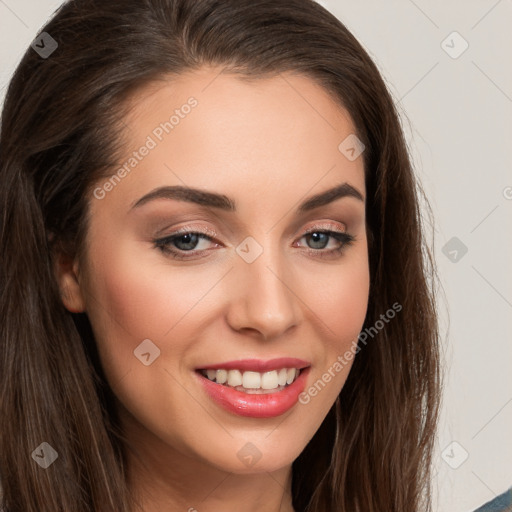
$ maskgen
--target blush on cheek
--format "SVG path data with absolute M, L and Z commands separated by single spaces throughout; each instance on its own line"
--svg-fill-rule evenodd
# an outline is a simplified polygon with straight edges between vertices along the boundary
M 157 266 L 143 261 L 143 257 L 134 257 L 133 250 L 127 252 L 133 256 L 124 261 L 120 258 L 116 260 L 106 254 L 102 266 L 94 273 L 92 286 L 97 300 L 92 300 L 91 321 L 96 327 L 95 332 L 106 358 L 123 360 L 123 365 L 132 364 L 134 359 L 133 351 L 144 339 L 150 339 L 163 351 L 171 343 L 176 357 L 185 349 L 190 333 L 192 315 L 187 315 L 212 285 L 216 277 L 210 275 L 208 279 L 201 278 L 196 274 L 193 278 L 189 272 L 180 272 L 167 266 Z
M 147 261 L 148 248 L 134 247 L 133 242 L 125 241 L 118 236 L 111 239 L 116 240 L 116 244 L 109 244 L 110 237 L 102 244 L 91 245 L 91 286 L 94 298 L 110 317 L 111 321 L 123 329 L 135 338 L 155 336 L 161 334 L 157 319 L 164 320 L 157 306 L 165 307 L 167 297 L 163 297 L 163 284 L 147 273 L 151 266 Z M 168 310 L 173 309 L 168 305 Z
M 368 303 L 368 294 L 369 280 L 366 272 L 362 271 L 356 271 L 344 280 L 338 283 L 336 287 L 331 288 L 332 292 L 330 296 L 330 300 L 325 302 L 324 309 L 326 321 L 332 331 L 338 335 L 335 342 L 335 349 L 338 354 L 344 353 L 350 347 L 353 342 L 356 342 L 365 320 Z M 334 290 L 338 290 L 337 294 Z

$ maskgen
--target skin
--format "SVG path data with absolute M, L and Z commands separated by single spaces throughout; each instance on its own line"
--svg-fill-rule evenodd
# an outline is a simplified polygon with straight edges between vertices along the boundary
M 298 216 L 295 211 L 299 202 L 346 181 L 365 196 L 363 157 L 350 161 L 337 149 L 341 141 L 356 131 L 349 115 L 324 90 L 307 77 L 285 73 L 275 77 L 246 81 L 215 68 L 204 68 L 146 86 L 132 98 L 132 109 L 126 119 L 126 159 L 145 142 L 154 129 L 193 95 L 199 104 L 102 199 L 90 198 L 90 220 L 84 261 L 59 259 L 58 277 L 65 306 L 71 311 L 86 311 L 92 324 L 107 379 L 117 398 L 120 418 L 129 442 L 129 482 L 144 511 L 175 510 L 210 512 L 224 510 L 291 512 L 291 465 L 320 426 L 344 384 L 352 363 L 348 362 L 308 404 L 297 403 L 289 412 L 275 418 L 245 418 L 226 411 L 212 401 L 198 384 L 193 370 L 208 363 L 247 358 L 299 357 L 311 363 L 306 390 L 351 347 L 363 325 L 368 302 L 369 276 L 364 201 L 348 196 Z M 131 210 L 131 205 L 151 190 L 162 185 L 183 185 L 226 195 L 237 203 L 237 212 L 226 212 L 178 200 L 158 199 Z M 154 240 L 171 234 L 180 227 L 217 232 L 213 241 L 200 240 L 191 260 L 176 260 L 153 245 Z M 345 231 L 356 237 L 354 242 L 328 257 L 319 256 L 341 245 L 335 238 L 327 238 L 324 249 L 303 234 L 310 229 Z M 246 263 L 235 250 L 248 235 L 254 238 L 264 251 L 253 263 Z M 133 352 L 147 338 L 161 350 L 159 357 L 145 367 Z M 250 441 L 261 453 L 260 460 L 249 468 L 236 455 Z

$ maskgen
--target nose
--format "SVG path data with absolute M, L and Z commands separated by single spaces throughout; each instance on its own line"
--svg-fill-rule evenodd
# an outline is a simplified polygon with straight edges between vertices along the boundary
M 248 263 L 240 258 L 236 263 L 236 267 L 230 278 L 236 281 L 227 314 L 227 321 L 234 330 L 242 332 L 252 332 L 256 335 L 266 340 L 277 338 L 299 324 L 301 316 L 301 301 L 294 289 L 298 288 L 293 270 L 285 265 L 284 256 L 279 254 L 277 249 L 272 250 L 265 248 L 260 256 L 253 263 Z

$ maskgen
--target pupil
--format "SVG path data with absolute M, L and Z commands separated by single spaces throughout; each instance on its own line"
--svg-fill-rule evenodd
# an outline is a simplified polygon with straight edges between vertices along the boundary
M 325 233 L 315 232 L 308 235 L 311 237 L 313 244 L 319 244 L 319 246 L 316 246 L 312 248 L 319 249 L 325 248 L 326 247 L 329 235 Z
M 199 238 L 197 234 L 189 233 L 184 235 L 183 235 L 175 240 L 175 244 L 177 245 L 179 249 L 184 250 L 190 249 L 194 249 L 197 244 Z M 182 244 L 181 241 L 185 241 Z

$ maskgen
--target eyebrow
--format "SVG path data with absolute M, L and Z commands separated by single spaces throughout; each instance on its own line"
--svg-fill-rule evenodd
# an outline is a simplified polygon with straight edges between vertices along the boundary
M 151 191 L 133 203 L 129 210 L 138 208 L 151 201 L 158 199 L 166 199 L 182 201 L 193 203 L 207 207 L 217 208 L 225 211 L 232 212 L 236 211 L 236 202 L 225 195 L 183 186 L 162 186 Z M 364 198 L 360 191 L 346 182 L 311 197 L 299 205 L 296 212 L 300 214 L 328 204 L 338 199 L 345 197 L 352 197 L 364 202 Z

